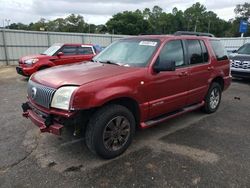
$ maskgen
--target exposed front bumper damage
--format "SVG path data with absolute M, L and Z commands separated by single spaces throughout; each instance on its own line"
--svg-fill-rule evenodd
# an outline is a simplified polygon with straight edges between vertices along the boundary
M 31 104 L 32 103 L 27 102 L 22 104 L 23 114 L 24 117 L 28 118 L 37 126 L 38 126 L 41 132 L 46 132 L 51 133 L 57 135 L 61 135 L 64 125 L 60 122 L 60 116 L 56 116 L 55 113 L 55 111 L 53 111 L 53 114 L 46 112 L 42 111 Z M 68 113 L 64 114 L 65 117 L 69 118 L 75 114 L 73 113 Z

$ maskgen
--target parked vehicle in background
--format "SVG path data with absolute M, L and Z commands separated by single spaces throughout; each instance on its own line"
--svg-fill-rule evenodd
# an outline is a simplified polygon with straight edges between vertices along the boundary
M 38 55 L 32 55 L 21 57 L 19 60 L 19 64 L 16 68 L 17 73 L 22 75 L 25 76 L 29 76 L 33 74 L 35 72 L 41 70 L 58 65 L 62 65 L 74 63 L 84 61 L 90 61 L 95 55 L 99 53 L 101 49 L 98 45 L 86 44 L 66 44 L 56 43 L 42 53 Z
M 49 132 L 60 136 L 63 126 L 73 126 L 76 133 L 80 130 L 84 131 L 86 144 L 90 150 L 104 158 L 112 158 L 118 156 L 126 150 L 132 141 L 133 136 L 137 128 L 147 128 L 187 112 L 201 108 L 207 113 L 213 113 L 218 109 L 221 99 L 222 91 L 228 88 L 231 82 L 230 67 L 228 56 L 219 40 L 207 34 L 180 32 L 175 35 L 159 35 L 141 36 L 123 39 L 115 42 L 105 49 L 90 62 L 52 68 L 32 75 L 28 83 L 28 101 L 22 105 L 24 117 L 30 118 L 32 122 L 38 126 L 42 132 Z
M 233 77 L 246 78 L 250 78 L 250 43 L 246 43 L 237 50 L 233 51 L 233 53 L 229 55 L 229 57 L 231 61 L 231 73 Z

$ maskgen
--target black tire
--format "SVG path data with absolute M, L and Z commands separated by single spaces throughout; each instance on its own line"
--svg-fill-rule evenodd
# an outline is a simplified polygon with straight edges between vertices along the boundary
M 214 113 L 219 107 L 221 100 L 222 90 L 220 84 L 216 82 L 213 82 L 211 85 L 205 98 L 205 104 L 203 108 L 203 111 L 209 114 L 212 113 Z M 213 92 L 216 92 L 217 91 L 216 97 L 218 94 L 218 103 L 217 101 L 216 104 L 214 100 L 214 104 L 213 106 L 213 102 L 211 102 L 213 96 Z
M 135 119 L 132 113 L 125 107 L 120 105 L 112 104 L 103 107 L 97 110 L 91 117 L 86 129 L 85 136 L 85 141 L 88 148 L 94 153 L 102 157 L 103 158 L 108 159 L 113 158 L 121 154 L 128 148 L 132 141 L 135 131 Z M 126 140 L 121 136 L 125 133 L 120 130 L 120 133 L 113 133 L 113 130 L 107 130 L 111 124 L 114 130 L 114 127 L 121 127 L 118 129 L 123 129 L 122 126 L 129 126 L 129 128 L 124 129 L 126 133 Z M 116 150 L 112 150 L 115 144 L 121 144 L 120 148 L 116 148 Z M 109 132 L 110 137 L 105 142 L 105 137 L 104 135 Z M 113 145 L 112 148 L 108 148 L 108 141 L 111 140 L 110 145 Z M 123 144 L 120 140 L 121 137 L 124 142 Z M 120 126 L 115 125 L 120 122 Z M 117 122 L 118 120 L 119 118 L 119 122 Z

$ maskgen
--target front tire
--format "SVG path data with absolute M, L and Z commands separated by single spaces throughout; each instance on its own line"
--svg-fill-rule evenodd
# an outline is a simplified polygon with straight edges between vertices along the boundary
M 222 91 L 220 84 L 216 83 L 218 82 L 213 82 L 211 85 L 205 98 L 205 104 L 203 108 L 203 111 L 209 114 L 212 113 L 214 113 L 218 108 L 220 104 L 221 99 Z
M 113 158 L 121 154 L 128 148 L 132 141 L 133 136 L 135 131 L 135 119 L 132 113 L 125 107 L 120 105 L 112 104 L 113 105 L 108 105 L 101 108 L 94 113 L 89 122 L 85 133 L 86 143 L 87 147 L 94 153 L 102 157 L 103 158 L 108 159 Z

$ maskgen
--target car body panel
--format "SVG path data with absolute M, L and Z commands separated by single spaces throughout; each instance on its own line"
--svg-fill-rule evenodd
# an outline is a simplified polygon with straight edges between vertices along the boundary
M 87 44 L 62 44 L 61 48 L 52 56 L 39 54 L 35 55 L 30 55 L 19 58 L 19 62 L 18 69 L 21 71 L 17 73 L 26 76 L 30 76 L 34 73 L 44 68 L 47 68 L 59 65 L 62 65 L 74 63 L 85 61 L 89 61 L 99 52 L 96 52 L 93 45 Z M 67 55 L 57 56 L 56 54 L 62 50 L 64 46 L 73 46 L 78 48 L 81 47 L 89 47 L 91 48 L 93 53 L 91 54 L 83 54 Z M 25 61 L 31 59 L 37 59 L 39 60 L 35 63 L 31 65 L 25 63 Z
M 231 83 L 230 68 L 229 60 L 217 61 L 214 53 L 209 43 L 210 37 L 182 36 L 159 36 L 145 36 L 131 37 L 137 39 L 158 39 L 160 43 L 157 50 L 153 55 L 146 67 L 130 67 L 107 64 L 103 64 L 95 62 L 80 63 L 72 65 L 60 66 L 39 72 L 30 77 L 32 81 L 54 88 L 59 88 L 68 85 L 76 85 L 80 87 L 72 94 L 70 105 L 71 107 L 67 112 L 86 110 L 97 108 L 117 99 L 126 98 L 134 101 L 138 105 L 140 117 L 139 121 L 141 126 L 144 122 L 162 115 L 196 103 L 203 102 L 210 85 L 213 80 L 217 78 L 224 80 L 224 89 L 227 89 Z M 156 73 L 153 68 L 155 62 L 161 50 L 166 43 L 171 40 L 185 40 L 188 39 L 194 39 L 203 40 L 210 56 L 208 63 L 193 65 L 189 65 L 177 68 L 175 71 L 169 71 Z

